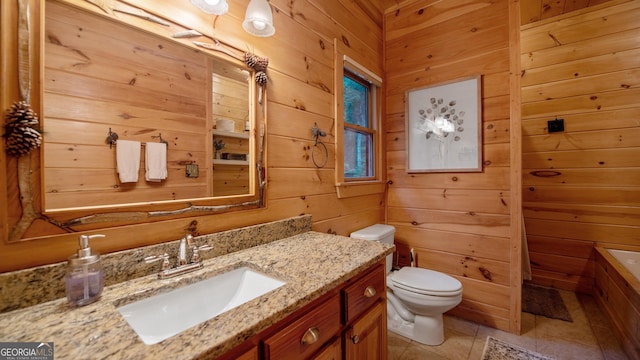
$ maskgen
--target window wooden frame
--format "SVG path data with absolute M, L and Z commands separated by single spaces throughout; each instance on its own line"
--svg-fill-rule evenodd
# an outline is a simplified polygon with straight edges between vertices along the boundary
M 336 50 L 335 79 L 335 108 L 336 130 L 335 135 L 336 139 L 335 180 L 336 191 L 339 199 L 385 192 L 383 157 L 382 110 L 382 78 L 358 63 L 354 60 Z M 372 177 L 356 179 L 344 179 L 344 131 L 345 127 L 344 114 L 344 101 L 343 80 L 345 70 L 371 84 L 371 92 L 370 111 L 373 139 L 373 170 L 374 174 Z M 348 125 L 348 127 L 361 131 L 366 130 L 358 126 Z

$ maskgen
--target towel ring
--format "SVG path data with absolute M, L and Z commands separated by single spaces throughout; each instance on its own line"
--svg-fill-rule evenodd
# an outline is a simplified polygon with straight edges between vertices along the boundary
M 316 142 L 313 147 L 312 150 L 311 156 L 314 164 L 317 168 L 321 168 L 325 166 L 328 160 L 328 150 L 325 144 L 321 142 Z M 322 162 L 320 163 L 317 161 L 315 155 L 316 149 L 320 149 L 321 147 L 324 151 L 324 158 Z
M 311 154 L 312 160 L 314 164 L 317 168 L 321 168 L 325 166 L 328 160 L 328 150 L 326 146 L 323 142 L 319 140 L 319 137 L 325 137 L 326 133 L 318 128 L 317 123 L 314 123 L 314 127 L 311 130 L 313 135 L 315 139 L 315 142 L 313 146 Z M 317 148 L 320 152 L 321 155 L 324 149 L 324 159 L 320 163 L 316 160 L 316 156 L 315 154 Z

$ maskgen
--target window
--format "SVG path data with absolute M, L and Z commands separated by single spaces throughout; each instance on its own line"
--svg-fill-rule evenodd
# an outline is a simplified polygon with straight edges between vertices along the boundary
M 344 55 L 343 68 L 337 68 L 336 85 L 336 101 L 343 106 L 338 106 L 336 135 L 337 159 L 336 168 L 336 187 L 339 198 L 384 192 L 384 184 L 382 178 L 382 140 L 380 132 L 381 125 L 380 120 L 381 105 L 379 95 L 382 82 L 380 77 Z
M 372 85 L 346 69 L 343 77 L 344 119 L 344 176 L 345 180 L 354 179 L 360 180 L 373 178 L 375 174 L 375 167 L 374 148 L 375 144 L 374 137 L 375 130 L 372 115 Z

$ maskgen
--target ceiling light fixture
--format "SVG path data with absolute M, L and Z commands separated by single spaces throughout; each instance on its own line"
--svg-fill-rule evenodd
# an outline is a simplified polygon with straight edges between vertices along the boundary
M 191 3 L 207 14 L 222 15 L 228 12 L 228 5 L 226 0 L 191 0 Z
M 273 21 L 272 10 L 267 0 L 251 0 L 247 8 L 244 20 L 242 24 L 244 30 L 250 34 L 260 37 L 267 37 L 271 36 L 275 33 L 275 29 L 273 25 Z

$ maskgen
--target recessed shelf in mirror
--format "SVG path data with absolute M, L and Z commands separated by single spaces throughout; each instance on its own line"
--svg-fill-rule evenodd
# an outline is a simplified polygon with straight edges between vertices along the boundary
M 224 131 L 218 130 L 214 130 L 213 133 L 215 135 L 227 137 L 239 138 L 244 139 L 249 139 L 249 133 L 241 133 Z
M 227 165 L 240 165 L 244 166 L 249 165 L 249 161 L 237 160 L 216 159 L 215 159 L 213 161 L 214 164 Z

